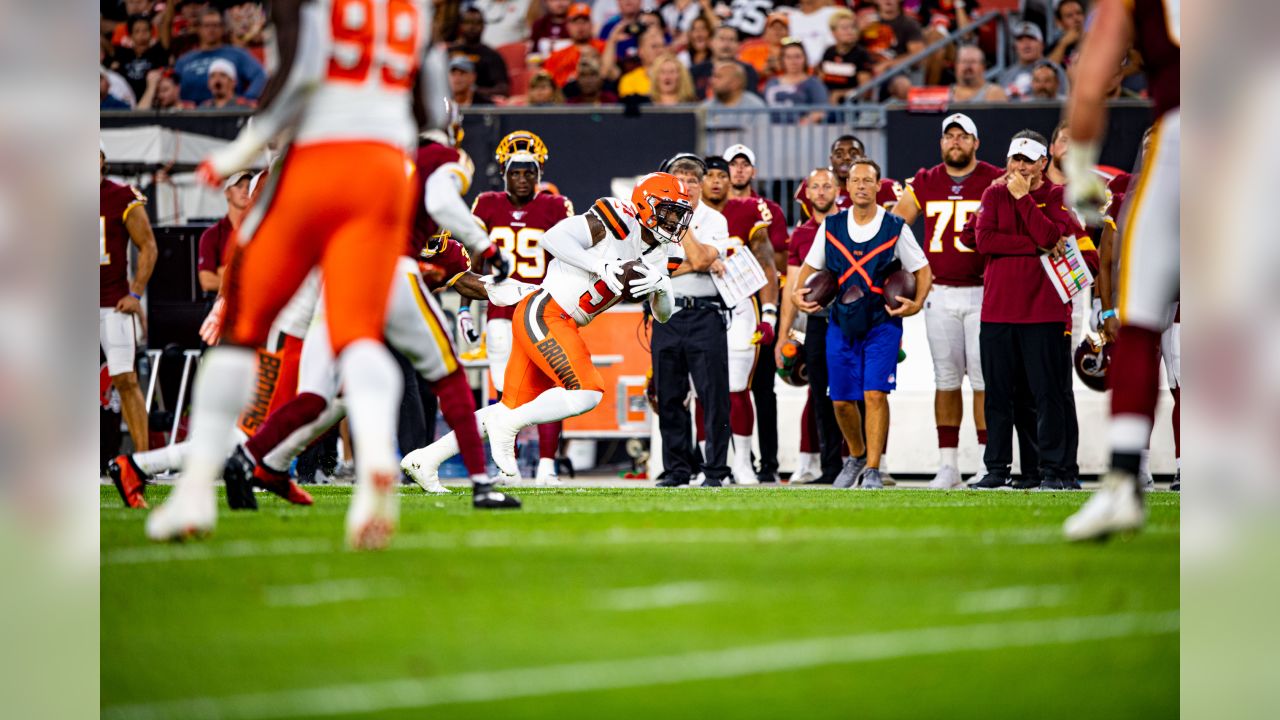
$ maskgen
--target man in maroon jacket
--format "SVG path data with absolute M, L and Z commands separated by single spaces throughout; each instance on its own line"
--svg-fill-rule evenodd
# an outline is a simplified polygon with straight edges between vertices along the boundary
M 1023 387 L 1036 407 L 1040 478 L 1026 472 L 1014 489 L 1063 489 L 1068 470 L 1065 389 L 1063 383 L 1070 379 L 1068 354 L 1063 352 L 1062 335 L 1070 332 L 1070 305 L 1062 302 L 1041 264 L 1041 255 L 1061 253 L 1067 235 L 1084 236 L 1082 231 L 1063 203 L 1063 189 L 1044 179 L 1048 143 L 1041 134 L 1026 129 L 1015 135 L 1008 151 L 1007 182 L 985 190 L 975 223 L 976 247 L 985 256 L 984 285 L 980 337 L 982 370 L 986 383 L 987 447 L 984 459 L 989 475 L 973 487 L 994 488 L 1009 484 L 1016 393 Z

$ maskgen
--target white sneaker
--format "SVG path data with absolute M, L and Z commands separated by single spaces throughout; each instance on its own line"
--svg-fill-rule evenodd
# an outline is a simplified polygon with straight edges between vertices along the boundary
M 540 487 L 557 487 L 561 486 L 556 469 L 556 463 L 554 459 L 550 458 L 540 458 L 535 479 L 535 486 Z
M 520 428 L 508 422 L 511 411 L 504 406 L 496 405 L 485 415 L 483 422 L 485 430 L 490 442 L 491 451 L 494 463 L 506 478 L 519 477 L 519 469 L 515 454 L 515 442 Z
M 799 462 L 796 470 L 789 480 L 789 484 L 807 484 L 812 483 L 819 479 L 821 475 L 821 468 L 817 453 L 801 453 Z
M 212 486 L 204 490 L 178 485 L 167 500 L 148 514 L 145 524 L 147 538 L 158 542 L 187 540 L 206 536 L 214 530 L 217 517 L 217 501 Z
M 1144 492 L 1149 492 L 1155 490 L 1155 482 L 1152 474 L 1148 471 L 1142 471 L 1139 476 L 1139 481 Z
M 939 470 L 935 477 L 928 485 L 929 489 L 946 490 L 964 488 L 965 486 L 957 467 L 950 465 L 943 465 Z
M 349 510 L 346 517 L 346 540 L 349 548 L 360 550 L 382 549 L 388 545 L 398 523 L 398 473 L 389 469 L 380 471 L 371 471 L 368 478 L 358 478 Z
M 425 492 L 433 494 L 451 494 L 450 490 L 441 484 L 438 475 L 438 467 L 425 462 L 419 461 L 419 451 L 414 451 L 404 457 L 400 464 L 401 470 L 416 484 L 422 488 Z
M 1094 539 L 1104 539 L 1114 533 L 1140 530 L 1145 520 L 1145 510 L 1141 496 L 1141 490 L 1135 485 L 1134 478 L 1128 474 L 1113 470 L 1104 476 L 1102 485 L 1084 505 L 1081 509 L 1065 521 L 1063 528 L 1066 539 L 1073 542 Z

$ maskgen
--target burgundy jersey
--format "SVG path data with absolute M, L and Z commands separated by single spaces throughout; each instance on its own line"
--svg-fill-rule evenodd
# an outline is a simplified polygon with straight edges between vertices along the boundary
M 1143 57 L 1143 69 L 1154 104 L 1154 111 L 1157 118 L 1179 107 L 1180 67 L 1180 0 L 1128 0 L 1125 4 L 1131 15 L 1134 30 L 1133 47 Z
M 543 234 L 559 222 L 574 215 L 571 202 L 565 197 L 550 193 L 539 193 L 522 208 L 515 208 L 506 192 L 489 191 L 478 195 L 472 207 L 472 212 L 483 224 L 492 243 L 511 255 L 516 260 L 510 276 L 524 282 L 540 285 L 545 277 L 548 260 L 547 253 L 539 246 Z M 499 307 L 490 303 L 488 313 L 488 319 L 510 319 L 514 313 L 514 306 Z
M 429 290 L 433 292 L 443 288 L 450 287 L 464 274 L 471 269 L 470 256 L 460 242 L 452 238 L 447 231 L 442 231 L 442 247 L 434 252 L 431 248 L 434 243 L 423 248 L 418 258 L 421 275 Z
M 744 198 L 728 198 L 721 211 L 727 223 L 730 240 L 738 240 L 743 247 L 749 246 L 751 237 L 761 228 L 772 228 L 774 214 L 764 199 L 753 197 Z
M 103 178 L 100 185 L 100 307 L 113 307 L 130 293 L 128 274 L 128 254 L 130 238 L 124 221 L 130 212 L 146 203 L 146 198 L 131 186 L 119 184 Z
M 462 194 L 466 193 L 470 185 L 473 167 L 470 159 L 464 152 L 440 143 L 428 142 L 417 149 L 414 157 L 411 180 L 414 188 L 414 206 L 415 217 L 406 254 L 410 257 L 417 258 L 426 246 L 429 239 L 441 231 L 434 219 L 426 212 L 424 200 L 425 184 L 428 178 L 440 168 L 451 165 L 462 181 Z
M 1005 174 L 1001 168 L 980 160 L 974 170 L 963 181 L 958 182 L 948 174 L 943 163 L 927 169 L 922 169 L 907 183 L 907 190 L 914 198 L 924 219 L 924 237 L 928 242 L 922 242 L 936 284 L 952 286 L 980 286 L 983 281 L 984 259 L 979 253 L 961 243 L 960 235 L 969 219 L 980 208 L 982 195 L 992 181 Z
M 887 178 L 881 180 L 880 186 L 877 193 L 876 202 L 887 210 L 891 210 L 898 200 L 903 190 L 901 184 L 894 180 Z M 812 213 L 806 194 L 807 179 L 802 181 L 795 194 L 794 198 L 799 203 L 806 218 L 811 217 Z M 842 184 L 836 199 L 835 206 L 836 211 L 852 208 L 852 200 L 846 185 Z
M 796 227 L 791 236 L 788 249 L 788 266 L 802 266 L 807 255 L 814 241 L 819 225 L 813 218 L 809 218 L 806 222 Z
M 1126 193 L 1131 180 L 1133 178 L 1133 174 L 1126 172 L 1119 172 L 1108 181 L 1107 187 L 1109 192 L 1113 195 L 1120 195 Z

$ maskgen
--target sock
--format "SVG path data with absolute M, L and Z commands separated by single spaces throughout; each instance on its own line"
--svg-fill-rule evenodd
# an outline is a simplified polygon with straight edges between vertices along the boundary
M 988 436 L 986 428 L 980 428 L 976 430 L 976 432 L 978 445 L 983 447 L 987 444 Z
M 980 459 L 980 463 L 979 474 L 985 473 L 985 450 L 986 446 L 985 443 L 980 443 L 978 447 L 978 454 Z
M 449 432 L 428 446 L 413 451 L 406 456 L 405 460 L 419 464 L 430 471 L 437 471 L 439 466 L 460 451 L 456 432 Z M 477 432 L 482 441 L 485 436 L 483 421 L 485 416 L 500 405 L 496 404 L 477 409 L 474 414 Z M 487 471 L 481 473 L 485 477 L 484 482 L 488 482 Z
M 469 474 L 487 476 L 484 448 L 480 432 L 477 428 L 475 402 L 464 371 L 460 369 L 431 384 L 432 390 L 439 400 L 439 405 L 447 423 L 454 431 L 453 436 L 457 448 L 462 454 L 464 464 Z
M 396 431 L 403 379 L 398 365 L 389 352 L 380 342 L 366 338 L 353 341 L 342 350 L 338 359 L 349 414 L 353 447 L 359 477 L 368 477 L 368 472 L 398 468 L 396 457 Z
M 187 448 L 187 442 L 166 445 L 146 452 L 136 453 L 131 458 L 141 471 L 150 477 L 162 472 L 175 471 L 182 469 Z
M 1175 458 L 1176 468 L 1179 472 L 1181 468 L 1181 460 L 1180 456 Z
M 816 441 L 817 435 L 816 420 L 812 411 L 811 404 L 806 394 L 806 401 L 802 413 L 802 418 L 800 430 L 800 452 L 803 454 L 811 454 L 820 451 Z
M 705 417 L 701 400 L 695 397 L 695 418 L 696 440 L 701 445 L 705 444 L 706 437 L 705 424 Z
M 346 402 L 340 398 L 327 403 L 319 414 L 287 435 L 280 443 L 273 448 L 268 449 L 258 462 L 266 468 L 281 473 L 287 473 L 290 465 L 303 451 L 347 415 Z
M 945 467 L 957 467 L 957 463 L 958 449 L 955 447 L 945 447 L 940 449 L 941 461 L 941 465 Z
M 540 459 L 552 459 L 556 458 L 558 454 L 560 438 L 563 430 L 563 422 L 552 422 L 538 425 L 539 447 L 539 453 Z
M 254 350 L 236 346 L 221 346 L 210 349 L 205 355 L 196 378 L 192 400 L 190 429 L 184 471 L 175 482 L 175 492 L 187 488 L 192 492 L 210 492 L 221 473 L 227 457 L 232 449 L 232 430 L 240 413 L 253 394 L 257 358 Z
M 1140 457 L 1139 464 L 1139 476 L 1149 474 L 1150 450 L 1148 449 L 1140 452 L 1139 457 Z
M 526 427 L 533 424 L 548 423 L 579 415 L 589 411 L 598 405 L 603 396 L 603 392 L 592 390 L 570 390 L 560 387 L 555 387 L 545 391 L 532 400 L 518 407 L 508 409 L 511 414 L 509 422 L 513 423 L 518 427 Z
M 1172 414 L 1172 425 L 1175 448 L 1175 457 L 1180 459 L 1180 388 L 1172 388 L 1171 392 L 1174 400 L 1174 404 Z
M 794 476 L 806 473 L 814 475 L 821 475 L 820 461 L 820 454 L 812 452 L 800 452 L 797 468 Z
M 328 405 L 325 398 L 317 394 L 308 392 L 300 394 L 290 401 L 282 405 L 259 426 L 257 432 L 243 446 L 252 458 L 262 463 L 271 451 L 278 447 L 297 430 L 312 423 L 327 409 Z M 283 469 L 272 464 L 271 468 L 278 471 Z
M 540 458 L 537 470 L 537 475 L 547 475 L 556 476 L 557 474 L 556 460 L 553 458 L 544 457 Z
M 744 435 L 749 437 L 752 433 L 755 423 L 754 410 L 749 389 L 730 393 L 730 420 L 731 432 L 735 435 Z
M 734 434 L 732 437 L 732 443 L 734 454 L 734 465 L 744 467 L 751 467 L 754 473 L 754 468 L 751 461 L 751 435 L 746 435 Z

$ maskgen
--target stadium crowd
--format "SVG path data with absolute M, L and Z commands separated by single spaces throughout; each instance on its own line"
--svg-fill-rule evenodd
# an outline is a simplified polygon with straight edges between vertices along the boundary
M 863 101 L 907 101 L 915 87 L 945 88 L 950 102 L 1061 99 L 1067 94 L 1072 65 L 1086 30 L 1084 0 L 1058 0 L 1048 26 L 1019 21 L 1011 29 L 1014 60 L 994 82 L 987 79 L 998 41 L 991 25 L 969 33 L 960 46 L 949 44 L 902 69 L 903 62 L 982 15 L 981 0 L 647 0 L 476 0 L 436 2 L 436 35 L 449 46 L 451 91 L 458 105 L 706 104 L 712 107 L 787 107 Z M 212 110 L 252 108 L 265 85 L 265 53 L 270 31 L 262 3 L 231 0 L 100 0 L 100 102 L 102 110 Z M 1136 57 L 1117 77 L 1114 95 L 1139 95 L 1145 91 Z M 853 90 L 889 72 L 893 77 L 881 87 L 855 95 Z M 819 113 L 798 118 L 800 122 L 822 121 Z M 784 114 L 775 119 L 789 123 L 797 118 Z

